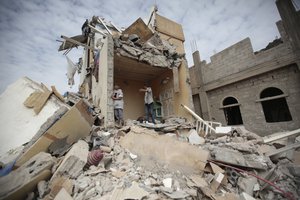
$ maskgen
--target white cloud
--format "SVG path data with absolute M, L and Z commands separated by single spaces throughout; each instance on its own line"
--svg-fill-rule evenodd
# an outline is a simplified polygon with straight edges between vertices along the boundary
M 38 82 L 42 82 L 48 85 L 55 85 L 61 93 L 68 90 L 66 75 L 66 61 L 61 52 L 56 52 L 59 45 L 56 39 L 60 39 L 60 35 L 73 36 L 81 33 L 81 26 L 86 18 L 90 18 L 94 15 L 105 17 L 119 27 L 128 26 L 138 18 L 147 19 L 154 1 L 132 0 L 128 1 L 118 0 L 108 1 L 102 0 L 98 1 L 90 0 L 81 1 L 77 0 L 67 0 L 63 1 L 57 0 L 45 1 L 29 0 L 25 1 L 19 0 L 0 0 L 0 7 L 0 86 L 0 93 L 4 90 L 6 86 L 22 76 L 27 76 Z M 190 41 L 196 40 L 202 59 L 208 60 L 214 51 L 219 51 L 245 38 L 250 37 L 255 51 L 263 48 L 279 34 L 276 27 L 275 22 L 279 20 L 279 15 L 274 0 L 213 0 L 189 0 L 185 1 L 175 0 L 157 0 L 158 7 L 161 14 L 183 25 L 186 40 L 185 44 L 189 65 L 192 65 Z M 70 56 L 75 62 L 81 54 L 82 49 L 71 51 Z

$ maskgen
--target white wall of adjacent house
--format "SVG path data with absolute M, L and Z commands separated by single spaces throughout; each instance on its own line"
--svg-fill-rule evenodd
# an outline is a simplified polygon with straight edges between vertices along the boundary
M 64 105 L 54 97 L 50 97 L 49 99 L 39 114 L 35 114 L 34 110 L 29 108 L 25 107 L 23 103 L 33 92 L 38 91 L 42 91 L 40 85 L 26 77 L 24 77 L 11 84 L 0 96 L 0 108 L 1 112 L 0 117 L 0 158 L 3 163 L 3 157 L 8 151 L 21 146 L 25 143 L 29 142 L 33 136 L 37 133 L 43 123 L 44 124 L 47 120 L 47 119 L 53 115 L 57 110 Z

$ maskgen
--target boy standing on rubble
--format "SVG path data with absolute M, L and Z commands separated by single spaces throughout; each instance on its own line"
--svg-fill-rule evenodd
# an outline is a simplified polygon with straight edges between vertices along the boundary
M 121 89 L 118 85 L 115 85 L 114 88 L 113 95 L 111 97 L 114 101 L 114 113 L 115 119 L 118 125 L 123 125 L 124 121 L 123 120 L 123 104 L 124 106 L 123 97 L 123 93 Z
M 146 92 L 145 93 L 144 101 L 145 105 L 146 119 L 148 123 L 149 121 L 149 115 L 151 115 L 152 119 L 152 123 L 156 124 L 155 122 L 153 108 L 153 96 L 151 87 L 147 86 L 149 85 L 144 85 L 144 88 L 143 88 L 138 91 L 142 92 Z

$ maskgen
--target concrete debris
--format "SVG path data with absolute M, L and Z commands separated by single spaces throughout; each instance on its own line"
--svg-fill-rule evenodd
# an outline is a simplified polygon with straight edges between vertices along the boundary
M 202 137 L 200 137 L 195 129 L 191 129 L 189 133 L 189 137 L 188 138 L 190 143 L 193 144 L 200 145 L 205 143 L 205 139 Z
M 44 180 L 43 180 L 39 182 L 37 186 L 38 191 L 39 195 L 39 199 L 40 198 L 42 199 L 45 195 L 47 192 L 48 194 L 47 187 L 48 189 L 47 182 Z
M 1 155 L 12 149 L 16 148 L 26 143 L 30 142 L 31 138 L 35 136 L 43 124 L 57 111 L 61 108 L 67 107 L 64 103 L 58 100 L 55 95 L 51 95 L 50 97 L 39 113 L 40 114 L 35 114 L 33 110 L 28 108 L 23 105 L 23 103 L 27 98 L 31 94 L 35 92 L 43 92 L 42 86 L 26 77 L 23 77 L 8 87 L 0 96 L 0 107 L 1 113 L 6 113 L 0 115 L 0 138 L 1 136 L 0 155 Z
M 257 200 L 255 198 L 248 194 L 244 192 L 242 194 L 241 192 L 240 199 L 243 200 Z
M 212 190 L 212 191 L 216 192 L 223 180 L 225 176 L 223 176 L 225 175 L 221 173 L 217 173 L 214 178 L 210 185 L 210 187 Z
M 133 158 L 133 160 L 137 158 L 137 155 L 131 153 L 129 154 L 131 158 L 132 160 Z
M 63 187 L 55 197 L 54 200 L 73 200 L 73 199 L 69 193 L 68 193 Z
M 257 183 L 257 179 L 254 177 L 239 177 L 237 185 L 238 183 L 239 189 L 243 192 L 244 192 L 252 196 L 253 196 L 253 194 L 254 188 Z
M 163 183 L 164 187 L 171 188 L 172 186 L 172 178 L 167 178 L 163 180 Z
M 139 200 L 144 198 L 145 197 L 149 195 L 149 193 L 143 189 L 137 184 L 139 183 L 133 182 L 131 187 L 128 188 L 124 190 L 123 195 L 123 199 L 135 199 Z
M 53 175 L 51 180 L 58 176 L 64 176 L 72 178 L 76 178 L 77 177 L 82 173 L 83 169 L 83 168 L 87 162 L 88 154 L 88 149 L 89 151 L 88 145 L 85 141 L 81 140 L 78 141 L 78 142 L 74 144 L 70 150 L 66 155 L 61 163 Z
M 178 190 L 176 191 L 171 193 L 165 192 L 163 193 L 166 195 L 170 198 L 173 199 L 183 199 L 188 197 L 189 196 L 190 196 L 188 193 L 182 190 Z
M 128 121 L 126 126 L 107 128 L 100 124 L 95 119 L 102 112 L 80 98 L 71 108 L 61 109 L 49 117 L 48 122 L 41 123 L 40 131 L 28 143 L 24 152 L 19 155 L 16 164 L 7 165 L 4 161 L 2 169 L 11 166 L 6 175 L 0 178 L 0 199 L 42 199 L 46 200 L 55 199 L 108 199 L 209 199 L 215 200 L 262 199 L 279 199 L 288 198 L 285 194 L 270 185 L 269 182 L 276 183 L 276 186 L 296 198 L 300 193 L 300 166 L 298 146 L 298 141 L 293 145 L 285 141 L 274 144 L 263 144 L 261 138 L 244 130 L 234 129 L 225 134 L 225 128 L 219 136 L 208 134 L 205 139 L 198 134 L 193 123 L 184 118 L 175 117 L 164 119 L 163 123 L 149 124 L 133 120 Z M 120 36 L 121 44 L 130 40 L 131 44 L 130 48 L 138 54 L 141 47 L 137 46 L 143 40 L 131 34 Z M 289 159 L 282 157 L 273 162 L 268 155 L 286 150 L 293 151 L 293 156 Z M 147 49 L 167 45 L 154 34 L 147 43 Z M 47 108 L 47 103 L 39 114 L 43 114 L 43 109 Z M 261 180 L 269 180 L 268 184 Z M 278 146 L 284 148 L 276 150 Z M 260 181 L 256 176 L 261 177 Z
M 176 47 L 165 40 L 161 39 L 159 35 L 155 34 L 150 38 L 146 41 L 140 41 L 140 36 L 144 36 L 142 32 L 141 35 L 135 34 L 123 34 L 120 36 L 114 38 L 115 51 L 121 55 L 127 57 L 132 58 L 141 62 L 143 62 L 151 65 L 151 66 L 168 68 L 179 67 L 184 59 L 185 54 L 178 54 L 176 51 Z
M 217 136 L 222 135 L 228 135 L 232 134 L 232 132 L 233 128 L 231 126 L 227 126 L 225 127 L 216 127 L 216 135 L 219 135 Z
M 0 178 L 0 183 L 1 187 L 0 194 L 0 199 L 24 199 L 26 196 L 26 194 L 34 190 L 40 181 L 44 180 L 48 180 L 51 176 L 51 167 L 55 164 L 55 159 L 51 155 L 47 153 L 41 152 L 33 157 L 17 169 L 5 176 Z

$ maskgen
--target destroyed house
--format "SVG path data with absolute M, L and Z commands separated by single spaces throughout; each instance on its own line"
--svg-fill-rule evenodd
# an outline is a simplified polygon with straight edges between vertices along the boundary
M 270 134 L 270 133 L 296 129 L 300 127 L 300 75 L 299 71 L 300 67 L 300 11 L 296 11 L 291 0 L 277 0 L 276 3 L 282 20 L 277 22 L 277 26 L 282 38 L 276 39 L 265 48 L 254 53 L 249 37 L 231 46 L 212 56 L 210 64 L 200 58 L 198 50 L 193 53 L 194 66 L 189 69 L 190 73 L 192 89 L 193 101 L 196 113 L 206 120 L 212 119 L 228 125 L 244 125 L 246 129 L 262 135 Z
M 146 84 L 151 85 L 155 104 L 155 115 L 156 119 L 173 116 L 192 117 L 179 105 L 183 104 L 192 107 L 192 101 L 189 77 L 183 42 L 185 41 L 182 26 L 156 13 L 158 8 L 154 8 L 147 23 L 140 18 L 124 30 L 122 31 L 113 24 L 100 17 L 93 17 L 90 21 L 86 21 L 82 28 L 83 34 L 72 38 L 61 36 L 65 40 L 58 50 L 61 51 L 66 50 L 65 55 L 74 47 L 80 46 L 84 47 L 83 55 L 79 69 L 80 73 L 79 93 L 89 100 L 93 105 L 101 109 L 101 113 L 104 118 L 104 123 L 106 127 L 112 126 L 114 122 L 113 105 L 113 101 L 111 98 L 114 84 L 120 86 L 124 95 L 124 119 L 137 119 L 144 116 L 144 94 L 138 91 Z

